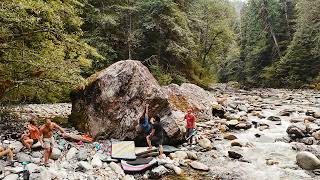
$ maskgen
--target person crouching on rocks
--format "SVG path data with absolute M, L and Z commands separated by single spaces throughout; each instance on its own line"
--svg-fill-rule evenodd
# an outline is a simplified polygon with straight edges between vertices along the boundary
M 150 134 L 152 129 L 152 125 L 149 121 L 148 112 L 149 104 L 146 104 L 146 106 L 144 110 L 143 116 L 140 119 L 139 123 L 145 134 L 148 135 Z
M 42 141 L 39 142 L 41 142 L 43 141 L 43 147 L 45 148 L 44 157 L 44 164 L 47 165 L 48 163 L 48 161 L 52 154 L 52 152 L 54 145 L 53 131 L 54 129 L 58 129 L 61 132 L 63 137 L 65 136 L 65 132 L 64 129 L 57 125 L 56 123 L 52 122 L 51 123 L 51 119 L 46 119 L 46 123 L 40 128 L 40 132 L 42 136 Z
M 157 114 L 156 116 L 151 118 L 150 121 L 152 125 L 151 133 L 146 137 L 148 145 L 149 148 L 147 149 L 152 149 L 152 144 L 153 144 L 157 147 L 159 147 L 159 157 L 162 158 L 163 154 L 163 126 L 161 122 L 160 123 L 160 118 Z
M 187 113 L 184 118 L 186 122 L 186 131 L 187 129 L 186 134 L 188 139 L 188 143 L 191 147 L 192 143 L 194 134 L 193 136 L 193 134 L 196 128 L 196 118 L 192 112 L 192 110 L 190 107 L 188 110 L 187 108 Z
M 22 138 L 22 142 L 26 147 L 27 149 L 31 151 L 31 149 L 32 145 L 37 143 L 39 140 L 41 144 L 43 144 L 40 140 L 40 132 L 34 120 L 30 120 L 28 125 L 27 128 L 29 131 L 30 132 L 26 132 L 23 136 Z

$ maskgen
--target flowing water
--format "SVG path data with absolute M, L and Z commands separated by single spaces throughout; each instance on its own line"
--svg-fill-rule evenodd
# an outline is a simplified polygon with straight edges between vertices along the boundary
M 312 179 L 320 179 L 320 177 L 302 169 L 296 164 L 296 151 L 292 149 L 292 145 L 289 143 L 276 141 L 276 139 L 287 137 L 286 129 L 291 124 L 290 119 L 297 118 L 304 119 L 306 110 L 320 111 L 320 102 L 319 93 L 299 92 L 297 93 L 285 90 L 272 90 L 268 95 L 248 103 L 252 105 L 259 104 L 264 104 L 268 108 L 262 109 L 261 114 L 266 117 L 273 116 L 277 116 L 280 111 L 287 109 L 293 111 L 289 117 L 285 116 L 281 116 L 281 125 L 275 125 L 280 122 L 271 121 L 266 119 L 261 119 L 248 113 L 249 120 L 267 124 L 271 127 L 262 131 L 257 128 L 252 127 L 251 129 L 244 131 L 234 131 L 233 134 L 237 136 L 239 141 L 247 145 L 243 147 L 231 146 L 230 141 L 226 140 L 215 141 L 214 144 L 217 150 L 203 153 L 198 153 L 201 161 L 210 167 L 209 173 L 200 173 L 193 171 L 189 171 L 184 179 L 235 179 L 258 180 L 289 180 Z M 239 100 L 254 99 L 251 95 L 245 95 L 234 93 L 229 95 L 231 100 Z M 244 162 L 237 160 L 231 160 L 228 156 L 228 150 L 234 151 L 243 155 Z M 286 100 L 285 98 L 288 93 L 292 96 L 294 100 Z M 318 149 L 320 145 L 313 145 Z M 255 137 L 257 133 L 261 137 Z

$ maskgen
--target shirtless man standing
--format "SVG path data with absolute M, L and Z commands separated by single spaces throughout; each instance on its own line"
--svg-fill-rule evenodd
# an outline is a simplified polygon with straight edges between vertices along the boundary
M 51 120 L 50 119 L 46 119 L 46 124 L 42 125 L 42 126 L 40 129 L 40 133 L 42 134 L 43 144 L 42 144 L 45 149 L 44 156 L 44 163 L 47 164 L 50 157 L 51 157 L 52 151 L 54 144 L 53 131 L 54 129 L 58 129 L 62 134 L 63 132 L 62 136 L 66 135 L 64 129 L 59 126 L 55 123 L 51 122 Z

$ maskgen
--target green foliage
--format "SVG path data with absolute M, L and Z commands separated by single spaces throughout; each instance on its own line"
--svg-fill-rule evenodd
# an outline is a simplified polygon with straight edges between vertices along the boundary
M 82 32 L 81 27 L 82 21 L 78 14 L 79 5 L 75 4 L 74 1 L 44 1 L 22 0 L 3 0 L 0 6 L 0 22 L 1 26 L 0 31 L 0 68 L 1 80 L 0 84 L 1 88 L 1 101 L 14 103 L 21 102 L 34 102 L 38 103 L 67 101 L 69 92 L 73 85 L 81 81 L 82 77 L 80 75 L 81 71 L 91 65 L 91 57 L 101 58 L 95 51 L 95 49 L 89 46 L 80 39 Z
M 317 84 L 320 70 L 320 47 L 319 49 L 320 41 L 320 17 L 319 13 L 320 9 L 320 5 L 319 1 L 315 0 L 308 1 L 304 0 L 298 0 L 296 6 L 298 15 L 295 34 L 286 54 L 282 57 L 280 61 L 267 68 L 265 73 L 265 77 L 272 82 L 273 85 L 280 87 L 284 86 L 296 88 L 308 86 L 310 84 Z

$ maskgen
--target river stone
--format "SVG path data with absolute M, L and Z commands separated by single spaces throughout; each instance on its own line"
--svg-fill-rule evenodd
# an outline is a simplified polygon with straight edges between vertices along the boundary
M 184 172 L 183 171 L 180 167 L 176 166 L 173 166 L 173 168 L 174 172 L 178 175 L 180 175 Z
M 235 129 L 240 130 L 241 129 L 245 129 L 246 130 L 251 128 L 252 127 L 252 123 L 248 122 L 241 122 L 235 126 Z
M 159 178 L 169 172 L 164 166 L 161 165 L 151 170 L 150 174 L 151 176 L 151 178 Z
M 190 163 L 190 166 L 195 169 L 197 170 L 208 171 L 209 170 L 208 166 L 198 161 L 194 161 Z
M 243 147 L 244 145 L 244 143 L 237 140 L 233 140 L 231 143 L 231 146 L 236 146 Z
M 10 145 L 12 148 L 14 153 L 16 153 L 20 152 L 23 147 L 24 147 L 22 143 L 18 141 L 16 141 L 10 144 Z
M 31 156 L 35 158 L 42 158 L 43 156 L 41 152 L 37 151 L 33 152 L 32 152 Z
M 305 151 L 301 152 L 299 152 L 296 156 L 296 160 L 298 165 L 302 168 L 307 170 L 311 170 L 318 169 L 320 168 L 320 160 L 313 154 L 309 152 Z
M 235 159 L 239 159 L 243 157 L 242 155 L 236 152 L 232 151 L 228 151 L 228 156 L 231 158 Z
M 270 116 L 266 119 L 268 120 L 273 121 L 281 121 L 281 118 L 276 116 Z
M 196 153 L 194 152 L 189 151 L 187 152 L 188 158 L 188 159 L 195 160 L 199 159 L 198 158 Z
M 320 140 L 320 130 L 317 131 L 313 133 L 312 134 L 312 135 L 315 139 Z
M 85 161 L 80 161 L 78 164 L 78 166 L 86 171 L 92 170 L 93 169 L 92 165 Z
M 201 147 L 207 149 L 207 150 L 211 150 L 213 147 L 213 145 L 212 145 L 210 140 L 206 138 L 203 138 L 198 141 L 198 142 Z
M 22 163 L 23 162 L 31 162 L 31 156 L 25 153 L 21 152 L 19 153 L 17 153 L 16 156 L 17 160 Z
M 82 149 L 80 149 L 77 155 L 77 158 L 79 161 L 83 161 L 87 159 L 88 157 L 88 150 L 84 148 Z
M 286 110 L 286 109 L 281 111 L 277 114 L 280 116 L 290 116 L 290 115 L 292 111 L 288 110 Z
M 315 143 L 316 141 L 317 140 L 313 137 L 307 137 L 300 139 L 300 142 L 306 144 L 307 145 L 311 145 Z
M 52 151 L 52 154 L 50 158 L 54 160 L 58 160 L 60 158 L 61 154 L 61 150 L 57 148 L 54 147 Z
M 176 151 L 175 154 L 176 158 L 181 159 L 187 159 L 188 157 L 188 156 L 187 152 L 183 151 Z
M 121 180 L 135 180 L 134 176 L 130 175 L 125 175 L 123 179 Z
M 29 172 L 30 173 L 40 172 L 40 167 L 37 165 L 33 163 L 30 163 L 26 165 L 26 168 Z
M 297 123 L 302 122 L 305 120 L 301 118 L 293 118 L 289 120 L 291 123 Z
M 150 104 L 149 116 L 160 115 L 167 139 L 171 141 L 182 140 L 183 136 L 181 129 L 184 125 L 183 116 L 184 118 L 184 112 L 188 107 L 192 107 L 198 119 L 213 119 L 211 111 L 212 104 L 217 103 L 215 99 L 210 93 L 195 85 L 191 84 L 185 83 L 180 86 L 176 85 L 172 85 L 165 87 L 161 87 L 146 67 L 140 61 L 128 60 L 117 62 L 105 69 L 89 77 L 84 84 L 80 85 L 71 93 L 72 105 L 72 111 L 69 120 L 75 127 L 82 131 L 87 132 L 94 137 L 106 135 L 109 138 L 113 138 L 121 140 L 126 139 L 136 139 L 140 132 L 139 123 L 139 119 L 142 115 L 146 104 Z
M 313 115 L 314 118 L 320 118 L 320 112 L 315 112 Z
M 313 122 L 317 119 L 316 118 L 309 116 L 308 116 L 303 119 L 306 121 Z
M 3 180 L 18 180 L 19 179 L 19 175 L 17 174 L 10 174 L 6 176 Z
M 290 125 L 287 129 L 286 131 L 290 137 L 295 138 L 302 138 L 306 136 L 306 131 L 295 125 Z
M 306 128 L 307 132 L 312 133 L 318 131 L 316 130 L 320 130 L 320 128 L 317 124 L 313 123 L 306 123 Z
M 73 148 L 70 148 L 66 155 L 66 159 L 69 160 L 73 159 L 76 155 L 78 151 L 75 147 L 71 147 Z
M 111 169 L 120 177 L 124 177 L 125 175 L 125 174 L 122 168 L 117 164 L 115 162 L 111 162 L 110 165 Z
M 234 140 L 238 138 L 234 135 L 232 134 L 227 133 L 229 134 L 224 134 L 224 139 L 230 140 Z
M 92 162 L 91 160 L 91 165 L 94 167 L 102 167 L 102 162 L 98 154 L 95 154 L 93 157 Z
M 229 120 L 231 121 L 227 121 L 227 125 L 228 127 L 232 127 L 236 126 L 239 122 L 238 120 Z

